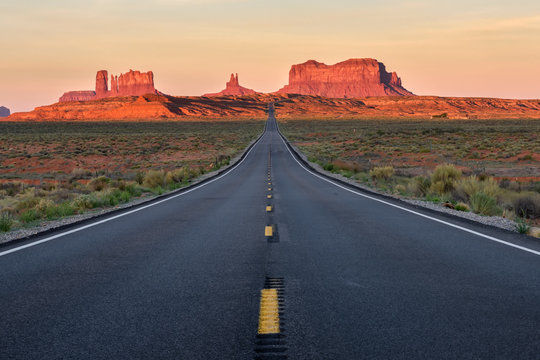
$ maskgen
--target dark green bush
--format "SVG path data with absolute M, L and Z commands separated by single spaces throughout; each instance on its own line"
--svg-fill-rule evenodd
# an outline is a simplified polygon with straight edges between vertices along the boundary
M 10 231 L 13 225 L 13 219 L 11 214 L 7 212 L 2 212 L 0 215 L 0 231 L 5 232 L 6 232 Z

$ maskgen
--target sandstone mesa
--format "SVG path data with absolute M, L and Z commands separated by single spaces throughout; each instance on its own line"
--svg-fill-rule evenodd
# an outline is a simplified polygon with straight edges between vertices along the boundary
M 157 94 L 158 92 L 154 86 L 153 71 L 143 72 L 131 70 L 127 73 L 116 76 L 111 74 L 111 87 L 109 91 L 108 82 L 108 72 L 105 70 L 98 71 L 96 75 L 95 91 L 88 90 L 82 91 L 70 91 L 65 93 L 59 98 L 59 102 L 82 101 L 87 101 L 101 99 L 108 97 L 129 96 L 136 96 L 148 94 Z
M 253 95 L 258 93 L 251 89 L 240 86 L 238 78 L 238 74 L 231 74 L 230 80 L 226 84 L 226 88 L 220 92 L 214 93 L 204 94 L 203 96 L 209 97 L 222 96 L 236 96 Z
M 353 98 L 373 96 L 409 96 L 413 94 L 404 88 L 400 79 L 395 72 L 388 73 L 384 64 L 374 59 L 351 59 L 332 65 L 328 65 L 312 60 L 306 62 L 302 64 L 293 65 L 289 73 L 289 84 L 277 91 L 281 93 L 322 96 L 332 98 Z
M 265 94 L 240 86 L 237 74 L 232 74 L 223 91 L 198 97 L 182 97 L 165 95 L 155 89 L 152 71 L 144 73 L 133 71 L 117 76 L 111 75 L 110 90 L 107 70 L 97 72 L 95 91 L 73 91 L 65 93 L 56 104 L 38 107 L 32 111 L 12 114 L 6 120 L 26 121 L 83 120 L 153 120 L 168 119 L 179 120 L 265 118 L 268 102 L 276 102 L 279 118 L 360 118 L 402 118 L 425 119 L 441 117 L 451 119 L 495 119 L 540 118 L 540 101 L 507 99 L 416 96 L 403 87 L 401 80 L 395 72 L 388 73 L 383 64 L 374 59 L 352 59 L 329 66 L 313 60 L 292 66 L 289 75 L 289 84 L 274 93 Z

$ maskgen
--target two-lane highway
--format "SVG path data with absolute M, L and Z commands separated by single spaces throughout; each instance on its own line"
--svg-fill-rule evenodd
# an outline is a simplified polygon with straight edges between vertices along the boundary
M 193 191 L 130 214 L 26 248 L 6 253 L 22 244 L 0 250 L 0 341 L 0 359 L 253 359 L 349 359 L 380 358 L 539 359 L 540 349 L 540 260 L 538 243 L 512 234 L 426 213 L 426 217 L 351 192 L 312 174 L 294 158 L 280 136 L 271 107 L 265 134 L 240 164 L 224 176 Z M 495 239 L 523 247 L 517 249 Z

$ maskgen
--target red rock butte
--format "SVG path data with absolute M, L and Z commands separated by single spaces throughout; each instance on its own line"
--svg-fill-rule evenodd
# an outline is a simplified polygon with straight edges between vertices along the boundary
M 395 72 L 388 73 L 384 64 L 374 59 L 352 59 L 332 65 L 328 65 L 312 60 L 306 62 L 302 64 L 293 65 L 289 73 L 289 84 L 277 91 L 278 93 L 322 96 L 332 98 L 355 98 L 373 96 L 409 96 L 414 95 L 403 87 L 401 80 Z
M 155 89 L 153 75 L 152 71 L 142 73 L 138 71 L 131 70 L 127 73 L 116 76 L 111 74 L 111 87 L 109 91 L 108 72 L 104 70 L 97 71 L 96 78 L 95 91 L 88 90 L 82 91 L 72 91 L 64 93 L 59 99 L 59 102 L 82 101 L 98 100 L 109 97 L 128 96 L 138 96 L 148 94 L 158 94 L 159 92 Z
M 250 89 L 240 86 L 237 72 L 236 74 L 232 73 L 230 79 L 226 84 L 226 88 L 220 92 L 216 93 L 210 93 L 202 95 L 208 97 L 221 96 L 228 96 L 226 95 L 235 96 L 241 96 L 259 94 L 254 90 Z

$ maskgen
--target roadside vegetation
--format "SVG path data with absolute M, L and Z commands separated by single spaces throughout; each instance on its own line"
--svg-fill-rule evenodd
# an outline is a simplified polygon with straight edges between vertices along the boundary
M 232 157 L 238 154 L 262 131 L 263 125 L 261 121 L 249 121 L 227 122 L 100 123 L 68 123 L 64 122 L 42 123 L 16 123 L 0 122 L 0 233 L 18 228 L 35 226 L 44 221 L 58 219 L 92 210 L 116 206 L 143 197 L 157 195 L 186 186 L 192 181 L 203 174 L 228 165 Z
M 304 121 L 285 121 L 280 127 L 289 140 L 308 156 L 309 160 L 318 164 L 327 171 L 340 174 L 380 191 L 406 198 L 430 201 L 460 211 L 468 211 L 483 215 L 499 215 L 515 220 L 518 224 L 516 230 L 526 234 L 532 226 L 540 226 L 540 120 L 478 120 L 458 121 L 440 120 L 424 121 L 382 120 L 372 121 L 350 120 Z

